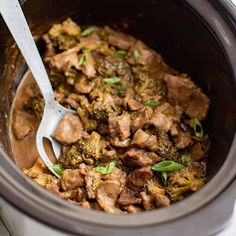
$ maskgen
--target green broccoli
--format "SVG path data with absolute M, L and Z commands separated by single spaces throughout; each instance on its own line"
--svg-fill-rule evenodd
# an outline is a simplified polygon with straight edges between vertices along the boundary
M 75 144 L 70 147 L 65 151 L 62 153 L 58 161 L 59 164 L 65 169 L 74 169 L 78 168 L 79 164 L 83 161 L 82 157 L 82 153 L 81 152 L 78 144 Z
M 185 197 L 192 192 L 198 191 L 205 183 L 206 181 L 206 177 L 202 171 L 201 168 L 191 167 L 185 167 L 181 169 L 182 170 L 171 172 L 169 175 L 168 185 L 166 189 L 166 190 L 170 197 L 172 201 L 177 201 L 181 200 Z
M 28 110 L 29 111 L 34 113 L 37 117 L 37 118 L 41 119 L 43 114 L 44 108 L 44 101 L 42 97 L 40 96 L 32 96 L 34 97 L 30 97 L 27 101 L 24 102 L 24 109 Z

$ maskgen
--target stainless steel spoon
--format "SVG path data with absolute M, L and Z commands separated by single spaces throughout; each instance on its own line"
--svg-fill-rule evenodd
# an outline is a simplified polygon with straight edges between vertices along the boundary
M 49 139 L 51 141 L 54 153 L 57 158 L 59 157 L 61 149 L 61 145 L 54 139 L 53 140 L 52 134 L 56 128 L 58 124 L 64 115 L 69 112 L 75 112 L 63 107 L 55 101 L 53 91 L 47 74 L 45 68 L 38 51 L 27 23 L 18 1 L 19 0 L 0 0 L 0 11 L 2 16 L 18 46 L 40 89 L 44 99 L 45 103 L 44 111 L 42 119 L 36 134 L 36 143 L 37 149 L 41 158 L 46 165 L 52 173 L 58 177 L 60 176 L 53 170 L 53 164 L 48 157 L 46 153 L 44 148 L 43 141 L 44 137 Z

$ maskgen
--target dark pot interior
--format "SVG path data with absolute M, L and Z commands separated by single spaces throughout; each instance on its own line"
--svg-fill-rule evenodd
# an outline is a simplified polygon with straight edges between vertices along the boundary
M 103 25 L 108 25 L 133 35 L 143 40 L 148 45 L 162 54 L 166 62 L 181 72 L 187 72 L 197 85 L 198 84 L 211 99 L 211 107 L 205 128 L 210 137 L 212 143 L 208 161 L 208 175 L 210 179 L 217 173 L 225 161 L 233 141 L 236 125 L 236 106 L 235 79 L 230 62 L 223 48 L 223 44 L 218 40 L 210 28 L 203 24 L 204 20 L 197 17 L 186 2 L 189 1 L 165 0 L 151 1 L 132 0 L 128 1 L 118 0 L 89 0 L 91 1 L 83 0 L 71 1 L 61 0 L 41 1 L 29 0 L 24 3 L 24 11 L 33 32 L 37 35 L 47 30 L 50 25 L 69 16 L 82 25 L 90 24 Z M 15 89 L 26 69 L 24 62 L 15 47 L 8 47 L 14 42 L 1 19 L 0 44 L 0 72 L 1 76 L 0 85 L 0 136 L 1 148 L 13 159 L 9 142 L 8 131 L 8 116 Z M 44 48 L 39 42 L 39 49 Z

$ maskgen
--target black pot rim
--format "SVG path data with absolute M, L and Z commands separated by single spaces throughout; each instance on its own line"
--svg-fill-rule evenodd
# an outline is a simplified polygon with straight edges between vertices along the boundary
M 66 232 L 78 233 L 84 231 L 78 225 L 91 230 L 96 231 L 100 229 L 109 231 L 110 229 L 117 230 L 121 227 L 124 229 L 135 229 L 155 226 L 176 220 L 178 218 L 184 217 L 200 209 L 219 196 L 236 177 L 236 165 L 234 165 L 234 161 L 236 154 L 236 136 L 234 136 L 227 158 L 222 167 L 209 183 L 202 189 L 182 202 L 177 203 L 167 208 L 140 214 L 136 215 L 112 215 L 101 212 L 93 211 L 69 204 L 65 201 L 61 200 L 34 184 L 25 176 L 18 169 L 2 150 L 0 150 L 0 182 L 1 186 L 0 191 L 1 196 L 17 208 L 32 217 L 55 228 L 58 228 Z M 184 2 L 189 9 L 199 17 L 205 23 L 215 36 L 225 54 L 232 69 L 232 74 L 236 80 L 236 55 L 233 54 L 236 50 L 236 39 L 232 27 L 209 1 L 201 0 L 197 1 L 193 0 L 185 0 Z M 222 1 L 215 1 L 224 6 L 226 11 L 228 6 Z

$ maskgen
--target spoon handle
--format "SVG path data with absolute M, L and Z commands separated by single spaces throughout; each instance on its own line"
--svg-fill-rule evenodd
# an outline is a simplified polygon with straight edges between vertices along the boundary
M 0 11 L 3 18 L 18 46 L 39 87 L 41 91 L 44 98 L 45 102 L 49 102 L 54 99 L 53 92 L 47 73 L 38 51 L 28 25 L 25 18 L 18 0 L 0 0 Z

